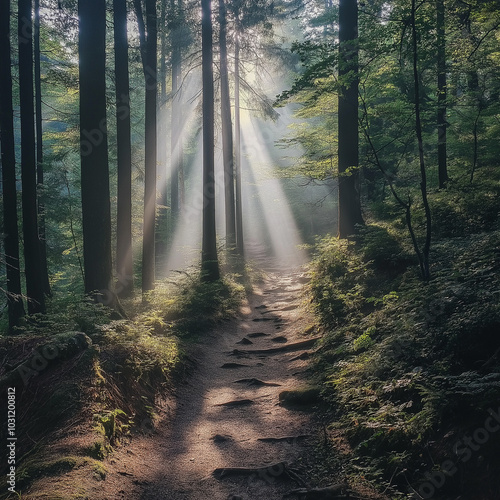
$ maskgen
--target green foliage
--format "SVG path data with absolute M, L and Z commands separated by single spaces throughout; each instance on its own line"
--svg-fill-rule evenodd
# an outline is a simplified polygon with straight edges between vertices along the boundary
M 353 345 L 353 349 L 356 351 L 363 350 L 367 349 L 373 345 L 374 341 L 371 336 L 372 334 L 376 332 L 376 326 L 371 326 L 364 332 L 358 337 L 354 340 Z
M 498 204 L 500 193 L 500 184 L 497 169 L 485 169 L 479 176 L 478 181 L 472 184 L 468 182 L 451 184 L 445 192 L 441 191 L 433 194 L 430 199 L 433 216 L 433 231 L 436 237 L 440 238 L 464 236 L 482 231 L 495 229 L 498 225 L 500 210 Z
M 381 485 L 391 480 L 391 487 L 400 495 L 408 490 L 408 482 L 413 486 L 423 480 L 418 471 L 432 470 L 433 461 L 439 462 L 452 455 L 452 447 L 457 438 L 448 444 L 445 435 L 450 428 L 474 429 L 483 422 L 488 408 L 496 408 L 500 397 L 499 375 L 500 365 L 499 350 L 500 306 L 491 300 L 500 285 L 498 249 L 500 245 L 500 234 L 496 231 L 436 242 L 434 249 L 434 278 L 426 283 L 420 281 L 410 269 L 401 276 L 389 275 L 380 270 L 362 274 L 353 283 L 363 289 L 371 308 L 364 306 L 350 310 L 350 321 L 333 323 L 324 312 L 329 311 L 328 300 L 337 308 L 340 278 L 365 260 L 364 247 L 321 241 L 315 262 L 318 267 L 313 269 L 312 301 L 323 323 L 331 328 L 323 340 L 315 361 L 315 371 L 318 381 L 323 383 L 322 395 L 329 404 L 332 417 L 331 429 L 340 430 L 355 450 L 346 468 L 353 479 L 362 470 L 365 477 Z M 394 477 L 394 469 L 410 471 L 403 482 Z M 424 450 L 429 440 L 438 443 L 431 457 Z M 390 292 L 382 293 L 378 281 L 382 281 Z M 318 275 L 324 267 L 324 273 L 318 281 Z M 321 284 L 321 294 L 316 293 Z
M 111 444 L 115 443 L 121 435 L 128 433 L 130 427 L 129 424 L 121 421 L 128 416 L 122 409 L 115 409 L 113 410 L 106 410 L 101 413 L 93 415 L 96 421 L 96 430 L 104 435 L 104 437 L 108 439 Z
M 177 281 L 157 285 L 156 290 L 147 295 L 148 311 L 142 321 L 151 328 L 163 328 L 183 337 L 194 337 L 205 332 L 219 320 L 230 317 L 235 311 L 244 296 L 244 286 L 237 281 L 238 275 L 227 274 L 221 279 L 214 282 L 203 282 L 197 274 L 182 273 Z
M 401 241 L 401 236 L 395 230 L 388 225 L 377 224 L 369 224 L 360 228 L 358 239 L 360 252 L 365 262 L 373 262 L 375 269 L 382 271 L 395 272 L 399 272 L 405 269 L 413 260 L 404 250 Z
M 354 245 L 330 236 L 318 241 L 316 255 L 311 264 L 311 279 L 309 283 L 309 288 L 311 292 L 313 307 L 325 324 L 336 325 L 346 321 L 364 305 L 365 291 L 364 283 L 371 272 L 365 262 L 354 250 Z

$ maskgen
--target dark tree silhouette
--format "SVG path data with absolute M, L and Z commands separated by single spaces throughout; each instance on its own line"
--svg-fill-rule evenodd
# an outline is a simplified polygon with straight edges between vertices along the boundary
M 179 210 L 179 174 L 182 158 L 182 153 L 180 149 L 181 129 L 181 121 L 180 117 L 181 111 L 180 102 L 180 97 L 182 53 L 181 54 L 180 25 L 181 21 L 180 12 L 177 8 L 175 0 L 171 0 L 170 5 L 173 21 L 170 32 L 171 52 L 171 94 L 172 98 L 171 119 L 171 175 L 170 179 L 171 191 L 171 212 L 174 219 L 178 216 Z
M 144 202 L 142 274 L 142 292 L 154 289 L 155 275 L 155 226 L 156 204 L 156 180 L 157 138 L 156 112 L 157 92 L 157 23 L 156 0 L 146 0 L 146 25 L 144 21 L 144 17 L 142 11 L 141 0 L 133 0 L 138 23 L 140 39 L 141 54 L 145 79 L 145 179 Z
M 25 312 L 21 295 L 21 286 L 19 256 L 19 237 L 17 217 L 17 196 L 15 162 L 15 149 L 13 117 L 10 31 L 10 0 L 0 1 L 0 134 L 1 148 L 3 200 L 3 223 L 5 258 L 7 282 L 7 297 L 9 328 L 15 327 Z
M 225 203 L 226 248 L 233 251 L 236 243 L 235 197 L 234 180 L 234 166 L 232 124 L 231 115 L 231 107 L 229 85 L 227 43 L 227 12 L 224 0 L 219 0 L 219 20 L 220 74 L 221 96 L 221 114 L 223 154 Z
M 119 283 L 117 287 L 117 293 L 124 297 L 129 296 L 133 290 L 132 222 L 131 179 L 131 166 L 132 162 L 131 153 L 130 104 L 127 26 L 127 7 L 126 0 L 113 0 L 114 16 L 115 72 L 117 147 L 117 175 L 118 179 L 117 194 L 117 228 L 116 269 Z
M 213 34 L 211 0 L 201 0 L 202 14 L 202 72 L 203 94 L 203 218 L 202 225 L 203 229 L 202 240 L 202 276 L 205 281 L 216 281 L 219 277 L 219 270 L 216 239 L 215 204 L 214 150 L 214 93 L 213 70 Z
M 81 185 L 85 282 L 85 293 L 101 292 L 95 298 L 111 305 L 112 289 L 111 228 L 107 128 L 106 117 L 105 46 L 106 24 L 106 0 L 80 0 L 78 4 L 79 24 L 79 66 L 80 88 L 80 131 Z
M 358 166 L 359 160 L 358 145 L 359 141 L 358 122 L 358 9 L 356 0 L 339 0 L 339 78 L 341 85 L 338 103 L 338 161 L 339 183 L 339 237 L 344 239 L 356 232 L 356 224 L 363 224 L 359 192 L 359 180 Z
M 427 184 L 422 131 L 421 114 L 421 100 L 420 81 L 418 67 L 418 37 L 416 25 L 416 0 L 412 0 L 411 5 L 411 15 L 410 19 L 412 34 L 412 54 L 415 109 L 415 130 L 417 139 L 419 155 L 420 177 L 420 187 L 425 214 L 425 240 L 422 248 L 421 255 L 417 253 L 423 279 L 428 279 L 430 276 L 429 257 L 431 240 L 431 232 L 432 228 L 430 207 L 428 202 L 427 191 Z
M 31 0 L 18 0 L 18 7 L 19 76 L 20 107 L 21 127 L 21 163 L 23 230 L 26 285 L 28 300 L 28 310 L 30 314 L 45 312 L 45 296 L 43 286 L 43 276 L 38 227 L 37 198 L 37 190 L 35 146 L 33 68 L 33 38 L 32 5 Z
M 40 59 L 41 55 L 40 46 L 40 0 L 34 0 L 34 74 L 35 96 L 35 112 L 36 146 L 37 180 L 39 193 L 38 200 L 38 213 L 39 233 L 41 260 L 42 282 L 43 288 L 46 295 L 50 296 L 51 292 L 49 280 L 47 261 L 46 232 L 45 212 L 42 187 L 44 182 L 43 155 L 42 113 L 41 74 L 41 63 Z
M 440 189 L 445 188 L 448 180 L 447 161 L 447 133 L 446 128 L 447 126 L 446 117 L 447 84 L 446 69 L 445 13 L 444 0 L 436 0 L 437 22 L 437 68 L 438 90 L 438 107 L 437 116 L 438 138 L 438 176 Z
M 234 166 L 235 188 L 235 212 L 236 246 L 237 253 L 242 257 L 244 254 L 243 222 L 242 211 L 241 168 L 241 135 L 240 112 L 240 52 L 239 29 L 239 14 L 237 10 L 235 12 L 235 34 L 234 65 L 234 88 L 235 123 L 234 142 Z

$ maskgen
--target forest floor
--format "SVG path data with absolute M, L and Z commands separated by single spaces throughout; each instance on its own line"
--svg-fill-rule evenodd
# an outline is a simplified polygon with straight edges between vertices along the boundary
M 303 306 L 302 286 L 308 280 L 304 272 L 275 269 L 266 272 L 266 276 L 242 305 L 236 317 L 219 325 L 191 349 L 190 356 L 196 362 L 191 374 L 162 405 L 152 433 L 136 433 L 127 444 L 116 448 L 104 461 L 105 479 L 89 476 L 87 468 L 75 469 L 58 477 L 44 478 L 36 483 L 37 491 L 68 491 L 68 498 L 147 500 L 152 499 L 192 500 L 211 499 L 276 499 L 301 486 L 293 470 L 302 477 L 321 433 L 311 411 L 313 405 L 292 407 L 280 403 L 280 392 L 292 390 L 301 390 L 307 387 L 308 361 L 313 342 L 303 347 L 300 343 L 317 337 L 313 319 Z M 214 470 L 241 467 L 252 469 L 234 475 L 228 470 L 214 474 Z M 274 349 L 286 350 L 252 354 L 244 351 Z M 74 497 L 76 484 L 81 496 Z M 146 421 L 144 429 L 151 428 Z

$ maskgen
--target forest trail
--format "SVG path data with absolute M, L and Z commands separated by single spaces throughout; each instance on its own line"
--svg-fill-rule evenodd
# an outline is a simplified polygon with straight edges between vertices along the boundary
M 177 389 L 175 397 L 166 403 L 161 421 L 152 435 L 135 436 L 130 444 L 116 450 L 106 462 L 107 478 L 92 485 L 89 497 L 95 500 L 125 499 L 130 500 L 200 500 L 253 499 L 280 500 L 284 493 L 298 487 L 281 466 L 268 469 L 270 465 L 284 462 L 292 466 L 297 464 L 315 433 L 310 413 L 287 409 L 278 403 L 281 391 L 303 387 L 306 383 L 307 352 L 310 347 L 262 354 L 233 354 L 234 350 L 258 350 L 282 347 L 313 338 L 310 329 L 311 319 L 301 306 L 303 284 L 307 279 L 303 272 L 275 269 L 267 272 L 264 282 L 254 288 L 254 292 L 242 306 L 237 317 L 220 325 L 199 344 L 195 353 L 196 366 L 186 382 Z M 259 472 L 220 478 L 214 477 L 214 469 L 228 467 L 265 468 Z M 263 441 L 259 439 L 292 437 L 296 439 Z

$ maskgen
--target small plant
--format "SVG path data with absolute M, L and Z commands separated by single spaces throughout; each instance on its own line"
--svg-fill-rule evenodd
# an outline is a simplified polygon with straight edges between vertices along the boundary
M 370 336 L 375 333 L 377 327 L 371 326 L 365 331 L 359 337 L 355 339 L 353 343 L 353 347 L 354 351 L 365 350 L 372 346 L 374 344 L 374 340 Z
M 120 409 L 116 409 L 112 410 L 107 410 L 99 414 L 93 415 L 97 420 L 97 429 L 108 439 L 111 444 L 115 443 L 119 436 L 127 432 L 130 426 L 121 422 L 117 417 L 122 416 L 127 417 L 126 413 Z

